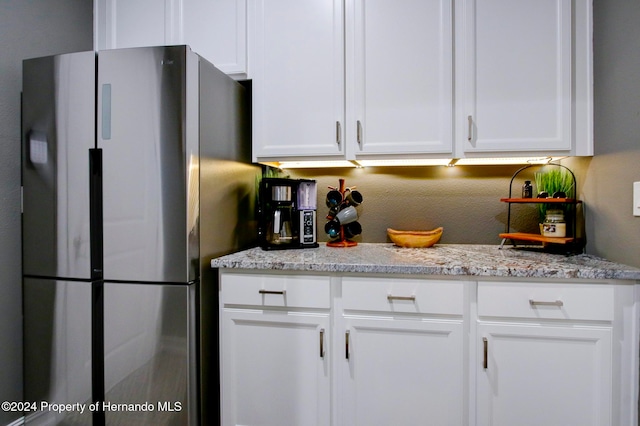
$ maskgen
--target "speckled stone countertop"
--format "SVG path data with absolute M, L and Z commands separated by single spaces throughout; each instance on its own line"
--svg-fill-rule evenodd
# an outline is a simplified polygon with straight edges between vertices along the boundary
M 259 248 L 254 248 L 211 260 L 212 268 L 230 268 L 263 270 L 308 271 L 330 273 L 367 273 L 502 277 L 530 277 L 535 278 L 640 280 L 640 269 L 612 262 L 587 254 L 572 255 L 552 254 L 534 250 L 506 246 L 501 250 L 498 245 L 466 245 L 462 244 L 436 245 L 429 248 L 417 249 L 401 248 L 389 243 L 362 243 L 355 247 L 345 248 L 330 248 L 323 244 L 318 248 L 311 249 L 266 251 Z

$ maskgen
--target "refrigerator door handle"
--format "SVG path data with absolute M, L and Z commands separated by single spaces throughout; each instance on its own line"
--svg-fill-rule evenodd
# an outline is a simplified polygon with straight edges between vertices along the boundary
M 91 278 L 94 280 L 103 278 L 103 196 L 102 167 L 102 150 L 97 148 L 89 149 L 90 187 L 90 217 L 89 221 L 90 231 L 90 258 Z

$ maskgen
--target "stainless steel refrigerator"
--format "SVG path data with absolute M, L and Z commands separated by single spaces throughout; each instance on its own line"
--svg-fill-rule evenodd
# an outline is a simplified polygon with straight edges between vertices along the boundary
M 25 400 L 35 403 L 25 415 L 26 424 L 123 424 L 148 425 L 216 424 L 218 415 L 217 278 L 209 266 L 211 258 L 254 245 L 256 223 L 253 217 L 258 167 L 250 164 L 250 122 L 247 90 L 184 45 L 73 53 L 23 61 L 22 121 L 23 251 Z

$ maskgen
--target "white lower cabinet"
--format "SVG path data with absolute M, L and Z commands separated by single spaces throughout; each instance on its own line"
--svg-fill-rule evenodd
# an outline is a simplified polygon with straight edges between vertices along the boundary
M 330 425 L 330 365 L 328 355 L 330 338 L 329 293 L 329 279 L 324 277 L 265 276 L 237 274 L 223 275 L 221 286 L 221 345 L 221 425 L 260 425 L 271 426 L 294 425 Z
M 344 407 L 338 425 L 422 425 L 428 418 L 428 424 L 441 425 L 466 425 L 463 356 L 463 328 L 460 322 L 385 319 L 373 317 L 369 319 L 350 318 L 345 320 L 349 355 L 344 361 L 342 378 Z
M 618 364 L 632 374 L 633 365 L 624 360 L 632 359 L 631 353 L 625 355 L 621 345 L 613 345 L 616 325 L 616 303 L 623 303 L 622 287 L 605 284 L 590 284 L 503 282 L 480 282 L 478 286 L 477 365 L 477 424 L 482 426 L 541 425 L 549 426 L 584 425 L 600 426 L 624 424 L 621 405 L 616 412 L 614 404 L 619 404 L 619 395 L 614 396 L 614 389 L 621 389 L 622 381 L 612 373 L 614 364 Z M 620 341 L 629 343 L 633 336 L 619 334 Z M 631 306 L 632 298 L 626 301 Z
M 464 300 L 465 282 L 433 280 L 344 277 L 342 281 L 342 317 L 336 330 L 335 346 L 344 348 L 337 362 L 339 370 L 338 401 L 340 411 L 337 424 L 365 426 L 376 425 L 467 425 L 466 407 L 465 364 Z
M 480 324 L 477 333 L 487 340 L 480 343 L 487 346 L 487 365 L 478 371 L 478 425 L 562 426 L 571 425 L 598 426 L 611 425 L 611 330 L 606 328 L 579 328 L 551 326 L 512 325 L 504 324 Z
M 222 348 L 225 369 L 222 377 L 223 425 L 329 425 L 330 412 L 329 397 L 329 366 L 326 358 L 320 355 L 321 347 L 320 340 L 329 338 L 329 316 L 311 316 L 285 312 L 277 313 L 272 312 L 256 313 L 230 311 L 225 313 L 223 327 L 229 329 L 223 338 L 226 346 Z
M 639 286 L 620 282 L 584 282 L 467 281 L 403 276 L 319 275 L 222 271 L 220 284 L 221 416 L 223 425 L 331 425 L 343 426 L 408 425 L 550 426 L 585 425 L 638 425 Z

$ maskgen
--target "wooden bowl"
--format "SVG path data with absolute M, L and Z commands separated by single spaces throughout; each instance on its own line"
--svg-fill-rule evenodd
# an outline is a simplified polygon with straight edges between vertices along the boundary
M 393 243 L 398 246 L 412 248 L 420 248 L 431 247 L 439 241 L 443 232 L 443 227 L 439 227 L 432 230 L 426 231 L 402 231 L 389 228 L 387 229 L 387 233 Z

